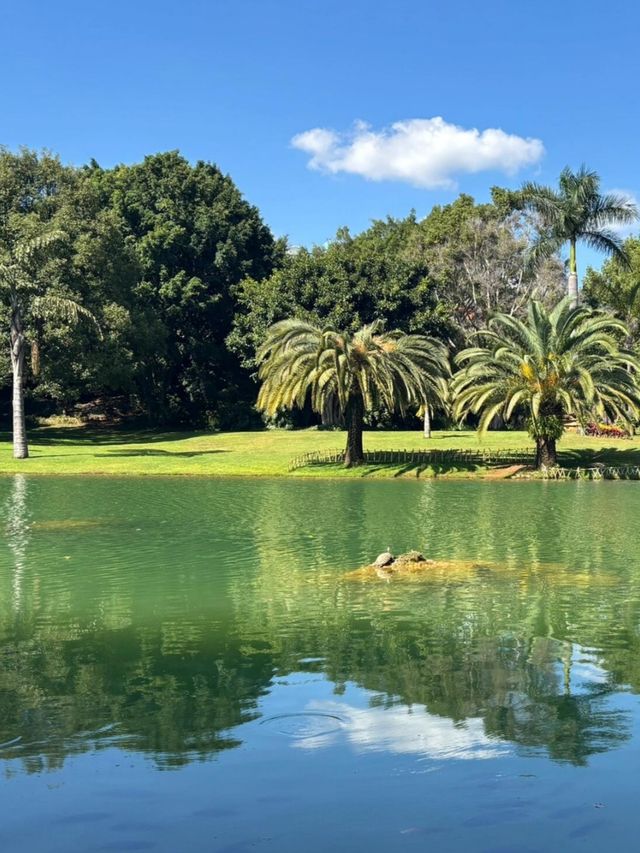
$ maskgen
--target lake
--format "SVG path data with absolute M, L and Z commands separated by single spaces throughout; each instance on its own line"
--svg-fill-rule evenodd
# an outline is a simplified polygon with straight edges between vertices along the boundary
M 637 800 L 640 751 L 640 560 L 637 540 L 640 498 L 638 483 L 446 482 L 61 478 L 17 477 L 0 479 L 0 771 L 0 849 L 33 853 L 86 853 L 90 851 L 270 851 L 421 851 L 490 853 L 632 849 L 639 824 Z M 389 547 L 396 551 L 418 548 L 434 559 L 472 561 L 474 566 L 406 581 L 355 581 L 345 575 Z

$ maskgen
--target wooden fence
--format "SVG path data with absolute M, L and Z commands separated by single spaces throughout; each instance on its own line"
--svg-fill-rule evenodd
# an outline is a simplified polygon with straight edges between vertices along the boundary
M 532 465 L 536 459 L 532 452 L 513 450 L 416 450 L 405 449 L 403 450 L 381 450 L 365 451 L 364 456 L 364 464 L 390 465 L 420 467 L 432 467 L 452 465 L 468 466 L 473 465 Z M 290 471 L 309 466 L 320 465 L 341 464 L 344 460 L 344 450 L 331 450 L 329 451 L 314 451 L 297 456 L 290 461 L 289 467 Z
M 418 468 L 456 466 L 502 466 L 519 465 L 532 466 L 535 462 L 535 453 L 515 450 L 405 450 L 373 450 L 364 452 L 364 463 L 371 465 L 407 466 Z M 640 465 L 608 466 L 601 464 L 588 467 L 567 467 L 557 466 L 536 471 L 529 471 L 514 475 L 518 477 L 557 480 L 640 480 Z M 292 459 L 289 464 L 289 471 L 309 466 L 342 464 L 344 460 L 344 450 L 310 451 Z

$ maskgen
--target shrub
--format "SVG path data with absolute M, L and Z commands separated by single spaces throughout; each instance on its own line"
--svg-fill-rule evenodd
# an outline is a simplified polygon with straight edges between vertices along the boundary
M 592 422 L 587 425 L 586 430 L 586 435 L 614 438 L 629 438 L 629 432 L 618 425 Z

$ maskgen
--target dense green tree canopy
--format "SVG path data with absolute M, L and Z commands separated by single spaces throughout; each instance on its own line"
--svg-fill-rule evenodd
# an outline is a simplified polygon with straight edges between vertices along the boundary
M 378 320 L 405 333 L 432 336 L 453 350 L 463 348 L 496 312 L 522 318 L 532 297 L 548 308 L 556 304 L 564 288 L 564 271 L 556 253 L 534 268 L 527 262 L 534 242 L 550 236 L 523 203 L 523 193 L 493 188 L 491 203 L 478 204 L 467 194 L 419 219 L 416 215 L 375 221 L 357 236 L 342 228 L 327 245 L 296 249 L 274 238 L 255 207 L 245 200 L 229 176 L 209 162 L 191 164 L 176 151 L 152 155 L 137 164 L 103 168 L 94 162 L 82 167 L 66 166 L 50 153 L 0 150 L 0 246 L 6 248 L 50 228 L 62 234 L 59 248 L 40 270 L 47 292 L 85 306 L 96 318 L 104 335 L 99 339 L 88 324 L 72 326 L 52 314 L 37 319 L 30 332 L 42 355 L 39 375 L 25 368 L 30 411 L 68 412 L 81 403 L 142 416 L 149 422 L 228 428 L 261 424 L 254 405 L 258 388 L 256 354 L 272 325 L 289 317 L 351 333 Z M 615 260 L 605 264 L 601 276 L 589 274 L 585 293 L 592 303 L 614 310 L 629 326 L 632 343 L 637 340 L 638 316 L 634 286 L 634 242 L 625 245 L 632 266 L 628 271 Z M 0 370 L 4 378 L 3 409 L 8 414 L 9 348 L 0 348 Z M 0 320 L 8 330 L 6 308 Z M 613 200 L 597 196 L 605 207 Z
M 482 326 L 496 308 L 520 315 L 532 295 L 552 304 L 562 291 L 562 269 L 555 259 L 535 271 L 526 269 L 527 240 L 519 215 L 511 210 L 512 199 L 504 191 L 494 190 L 494 204 L 476 205 L 471 196 L 461 195 L 453 204 L 435 208 L 421 221 L 413 214 L 404 219 L 376 220 L 365 232 L 353 237 L 347 229 L 341 229 L 328 246 L 290 252 L 281 268 L 262 282 L 247 278 L 236 290 L 239 309 L 229 343 L 249 368 L 254 367 L 254 355 L 271 324 L 291 316 L 351 331 L 377 320 L 384 320 L 389 327 L 435 335 L 448 343 L 461 344 L 469 332 Z
M 46 223 L 64 233 L 64 244 L 44 272 L 51 287 L 87 305 L 97 317 L 105 334 L 99 345 L 85 329 L 72 330 L 56 321 L 43 323 L 37 334 L 45 343 L 41 377 L 29 379 L 34 395 L 53 400 L 58 409 L 100 396 L 124 395 L 124 408 L 139 411 L 154 420 L 226 426 L 233 419 L 246 422 L 255 394 L 249 375 L 241 369 L 225 343 L 236 311 L 232 288 L 249 275 L 259 280 L 273 271 L 282 252 L 255 208 L 246 202 L 231 180 L 212 164 L 200 162 L 192 166 L 175 151 L 148 157 L 140 164 L 103 169 L 94 163 L 82 168 L 64 167 L 56 157 L 24 150 L 16 154 L 4 150 L 0 156 L 0 242 L 7 246 Z M 5 377 L 9 370 L 5 354 L 2 365 Z

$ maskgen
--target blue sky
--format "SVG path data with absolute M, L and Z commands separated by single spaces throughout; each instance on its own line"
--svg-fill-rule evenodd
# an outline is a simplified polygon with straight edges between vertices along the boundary
M 323 243 L 344 223 L 357 232 L 373 218 L 405 215 L 412 207 L 422 216 L 435 204 L 449 202 L 461 190 L 486 200 L 491 184 L 515 186 L 528 177 L 552 184 L 563 166 L 584 162 L 601 173 L 604 186 L 640 194 L 636 163 L 640 126 L 636 102 L 640 63 L 637 41 L 640 13 L 634 2 L 557 0 L 532 2 L 400 0 L 218 0 L 73 2 L 31 2 L 3 4 L 3 43 L 0 72 L 4 85 L 0 113 L 0 142 L 12 148 L 22 144 L 57 151 L 65 162 L 83 163 L 93 156 L 103 165 L 140 160 L 147 153 L 178 148 L 190 159 L 210 159 L 227 171 L 277 234 L 288 234 L 293 244 Z M 442 126 L 417 121 L 443 117 Z M 318 128 L 330 133 L 298 136 Z M 308 168 L 314 154 L 319 168 Z M 504 134 L 482 134 L 496 128 Z

